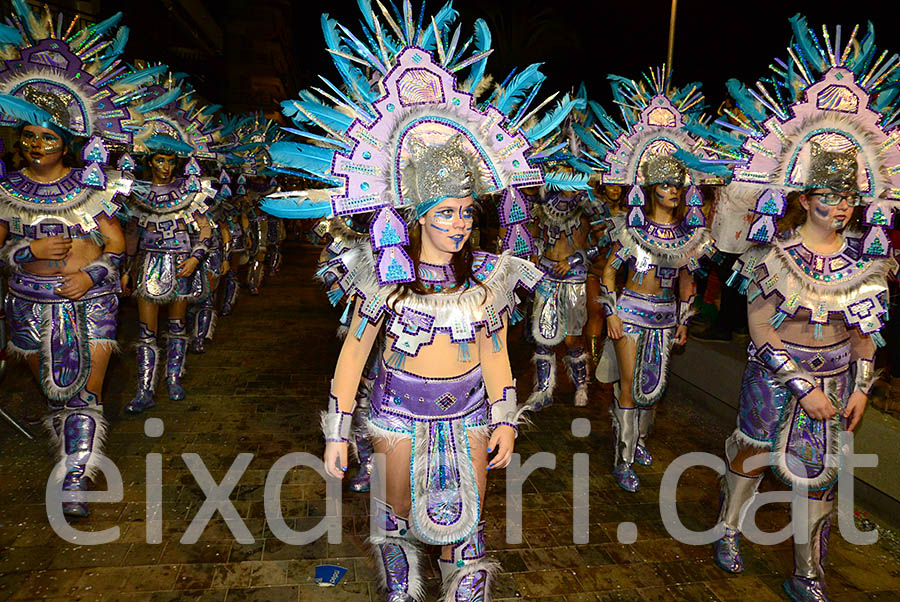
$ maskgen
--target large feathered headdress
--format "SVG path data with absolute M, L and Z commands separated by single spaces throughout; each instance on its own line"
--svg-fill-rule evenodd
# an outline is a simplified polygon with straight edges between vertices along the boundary
M 429 20 L 421 9 L 416 20 L 411 3 L 405 0 L 402 11 L 390 11 L 378 2 L 379 16 L 367 0 L 359 0 L 363 15 L 362 34 L 358 36 L 326 15 L 321 18 L 328 48 L 342 79 L 340 87 L 323 78 L 325 87 L 302 92 L 299 99 L 283 102 L 284 113 L 296 123 L 291 132 L 305 141 L 276 143 L 269 149 L 274 166 L 331 183 L 335 187 L 329 203 L 313 203 L 303 196 L 298 204 L 285 197 L 270 199 L 263 208 L 276 215 L 291 217 L 317 217 L 375 211 L 370 238 L 378 255 L 378 277 L 383 284 L 414 280 L 412 262 L 401 246 L 408 243 L 407 223 L 436 199 L 461 193 L 460 183 L 468 178 L 470 191 L 476 195 L 504 192 L 501 219 L 515 234 L 507 238 L 515 245 L 527 236 L 522 209 L 526 202 L 513 188 L 543 183 L 541 171 L 530 163 L 530 157 L 549 148 L 549 137 L 573 107 L 570 101 L 562 101 L 528 129 L 524 127 L 551 99 L 531 109 L 544 77 L 536 64 L 510 76 L 481 104 L 475 96 L 481 89 L 492 38 L 485 22 L 477 20 L 473 37 L 461 43 L 460 27 L 452 28 L 458 15 L 449 2 Z M 454 174 L 452 178 L 441 179 L 441 169 Z M 468 75 L 464 81 L 459 75 L 465 69 Z M 322 133 L 312 133 L 312 125 Z

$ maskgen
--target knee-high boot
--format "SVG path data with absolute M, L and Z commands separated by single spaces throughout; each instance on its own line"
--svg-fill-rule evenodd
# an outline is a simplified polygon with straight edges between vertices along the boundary
M 493 578 L 500 568 L 497 563 L 487 559 L 484 535 L 485 523 L 482 521 L 468 538 L 453 545 L 450 560 L 439 559 L 444 591 L 444 602 L 452 602 L 489 601 Z
M 756 494 L 763 475 L 750 476 L 735 472 L 730 467 L 738 451 L 738 438 L 733 434 L 726 442 L 726 457 L 728 464 L 725 474 L 721 482 L 721 494 L 718 521 L 725 524 L 724 536 L 713 544 L 715 562 L 722 569 L 731 573 L 741 573 L 743 568 L 740 540 L 744 517 L 749 506 Z
M 134 397 L 124 408 L 125 413 L 137 414 L 155 406 L 155 388 L 156 378 L 159 362 L 160 350 L 157 344 L 156 333 L 147 329 L 145 325 L 141 324 L 138 342 L 136 346 L 138 378 L 137 390 Z
M 638 437 L 638 408 L 623 408 L 619 403 L 618 396 L 615 395 L 610 410 L 612 417 L 614 444 L 614 462 L 613 475 L 618 485 L 623 489 L 630 492 L 637 492 L 640 488 L 640 482 L 633 468 Z
M 225 275 L 225 279 L 223 301 L 221 314 L 224 316 L 230 316 L 233 312 L 234 308 L 239 291 L 239 285 L 236 273 L 232 270 Z
M 370 490 L 371 475 L 373 467 L 372 459 L 374 450 L 367 424 L 370 406 L 369 401 L 375 377 L 370 364 L 364 372 L 360 383 L 356 399 L 357 403 L 352 420 L 353 421 L 352 430 L 359 467 L 357 474 L 351 479 L 349 487 L 353 492 L 366 492 Z
M 783 583 L 784 592 L 795 602 L 829 602 L 824 590 L 824 566 L 832 521 L 833 499 L 829 490 L 821 499 L 808 498 L 807 542 L 802 544 L 794 542 L 794 571 L 792 577 Z
M 564 360 L 567 366 L 570 379 L 575 388 L 574 405 L 580 407 L 586 406 L 588 401 L 588 378 L 587 373 L 589 356 L 582 347 L 576 347 L 568 350 Z
M 533 410 L 539 410 L 553 403 L 553 394 L 556 384 L 556 361 L 553 349 L 538 345 L 532 359 L 535 366 L 535 387 L 526 403 Z
M 65 470 L 64 474 L 56 473 L 62 479 L 62 491 L 86 491 L 88 487 L 88 479 L 92 478 L 95 471 L 96 458 L 95 454 L 100 454 L 107 428 L 107 424 L 103 416 L 102 406 L 94 393 L 83 388 L 76 396 L 59 406 L 50 405 L 45 423 L 49 430 L 58 462 L 64 461 Z M 81 501 L 62 501 L 63 513 L 72 516 L 89 516 L 87 504 Z
M 201 354 L 205 352 L 205 344 L 207 340 L 211 340 L 214 331 L 216 319 L 216 314 L 211 294 L 199 305 L 194 322 L 194 336 L 191 345 L 191 350 L 195 353 Z
M 653 461 L 652 455 L 647 446 L 647 439 L 652 432 L 655 423 L 656 405 L 648 407 L 640 407 L 638 414 L 638 441 L 635 456 L 635 460 L 639 465 L 648 466 L 652 465 Z
M 381 586 L 387 593 L 386 602 L 405 602 L 420 601 L 424 599 L 423 582 L 420 566 L 420 546 L 413 536 L 407 519 L 397 517 L 390 506 L 379 500 L 374 500 L 373 511 L 376 515 L 377 526 L 380 532 L 373 535 L 370 539 Z
M 181 378 L 184 372 L 188 342 L 188 338 L 184 321 L 180 319 L 168 319 L 168 337 L 166 371 L 166 380 L 170 399 L 175 401 L 184 399 L 187 394 L 181 384 Z

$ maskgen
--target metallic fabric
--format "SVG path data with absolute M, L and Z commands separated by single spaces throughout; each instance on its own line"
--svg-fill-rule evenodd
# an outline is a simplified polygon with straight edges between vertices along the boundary
M 726 527 L 723 537 L 714 543 L 714 559 L 717 565 L 724 570 L 730 573 L 739 573 L 743 572 L 743 565 L 740 547 L 740 532 Z
M 41 276 L 17 271 L 9 278 L 9 292 L 6 302 L 6 311 L 10 326 L 10 346 L 24 355 L 39 354 L 42 376 L 40 380 L 43 394 L 51 400 L 60 401 L 73 397 L 84 387 L 89 376 L 91 364 L 90 342 L 99 341 L 114 343 L 116 337 L 118 302 L 113 284 L 104 283 L 89 290 L 81 299 L 74 301 L 57 295 L 54 290 L 63 283 L 63 276 Z
M 687 171 L 684 165 L 671 155 L 665 154 L 658 154 L 652 156 L 641 163 L 641 169 L 642 181 L 639 183 L 644 186 L 650 186 L 658 184 L 666 184 L 681 187 L 685 186 L 687 179 Z
M 638 415 L 638 408 L 624 408 L 619 405 L 618 399 L 614 399 L 610 409 L 612 420 L 614 439 L 614 465 L 613 476 L 620 487 L 630 492 L 637 492 L 640 488 L 640 482 L 632 467 L 634 461 L 638 435 L 637 421 Z
M 478 177 L 479 173 L 478 159 L 472 155 L 466 147 L 465 137 L 458 133 L 443 144 L 429 143 L 413 135 L 408 139 L 409 160 L 402 170 L 404 187 L 408 190 L 403 196 L 416 208 L 416 217 L 420 217 L 442 200 L 448 198 L 461 198 L 471 195 L 477 196 Z
M 635 404 L 641 407 L 653 406 L 664 395 L 667 379 L 671 351 L 673 347 L 677 313 L 675 300 L 670 294 L 650 295 L 635 292 L 624 288 L 617 302 L 617 313 L 623 322 L 625 333 L 636 339 L 637 352 L 633 377 L 632 394 Z
M 387 600 L 397 602 L 410 602 L 422 592 L 422 581 L 419 564 L 421 553 L 414 539 L 408 520 L 395 515 L 392 508 L 380 500 L 374 498 L 372 512 L 375 518 L 376 530 L 372 535 L 370 540 L 374 547 L 377 567 L 381 570 L 382 583 L 387 591 Z
M 574 405 L 581 407 L 586 406 L 588 399 L 588 385 L 587 366 L 589 356 L 582 347 L 568 349 L 564 360 L 567 365 L 570 379 L 575 388 L 575 398 Z
M 536 289 L 535 294 L 532 323 L 532 335 L 538 343 L 551 347 L 560 343 L 568 336 L 580 336 L 587 321 L 586 287 L 585 280 L 574 282 L 555 281 L 545 277 L 541 285 Z
M 655 421 L 656 409 L 656 405 L 646 408 L 639 408 L 638 421 L 638 441 L 635 452 L 635 462 L 644 466 L 650 466 L 653 462 L 653 458 L 651 453 L 647 447 L 647 439 L 652 432 Z
M 184 325 L 182 320 L 169 320 L 169 330 L 167 350 L 166 378 L 170 400 L 183 400 L 186 394 L 181 384 L 181 380 L 184 370 L 188 340 L 184 333 Z M 176 326 L 175 322 L 181 323 Z
M 247 275 L 247 284 L 250 294 L 254 296 L 258 295 L 264 274 L 264 270 L 263 263 L 255 258 L 251 260 Z
M 490 577 L 492 567 L 484 561 L 486 554 L 486 550 L 484 534 L 485 524 L 483 520 L 471 535 L 465 539 L 453 545 L 450 554 L 450 559 L 439 558 L 439 566 L 446 592 L 444 601 L 451 602 L 487 601 L 489 597 Z
M 532 359 L 535 366 L 535 386 L 534 390 L 529 398 L 528 402 L 532 410 L 539 410 L 553 403 L 553 393 L 555 388 L 556 374 L 556 359 L 552 350 L 539 344 Z
M 775 471 L 779 478 L 792 483 L 794 479 L 824 481 L 812 487 L 818 489 L 829 486 L 836 473 L 825 468 L 825 455 L 833 450 L 840 427 L 837 420 L 825 422 L 811 419 L 793 396 L 789 388 L 781 383 L 771 370 L 757 361 L 753 353 L 744 373 L 739 403 L 738 428 L 743 435 L 762 444 L 769 444 L 777 452 L 786 452 L 787 464 L 783 470 L 776 466 Z M 817 386 L 838 403 L 837 412 L 842 412 L 853 388 L 852 376 L 849 365 L 850 351 L 847 342 L 819 348 L 794 345 L 784 341 L 785 349 L 797 364 L 815 378 Z
M 151 337 L 142 337 L 136 347 L 138 374 L 138 384 L 135 396 L 124 408 L 125 413 L 138 414 L 156 405 L 154 396 L 155 388 L 155 380 L 159 359 L 159 349 L 156 344 L 156 336 Z
M 239 285 L 236 273 L 233 271 L 229 271 L 225 276 L 222 310 L 221 312 L 223 316 L 228 316 L 233 312 L 235 303 L 239 292 Z
M 805 184 L 807 189 L 822 188 L 843 191 L 858 190 L 857 174 L 857 149 L 854 145 L 842 152 L 827 151 L 819 144 L 815 142 L 810 142 L 810 153 L 809 166 Z
M 215 320 L 215 311 L 211 296 L 207 296 L 200 307 L 196 310 L 194 322 L 195 326 L 194 336 L 191 345 L 192 351 L 200 354 L 205 353 L 205 341 L 212 338 L 212 327 Z
M 783 583 L 783 588 L 788 597 L 795 602 L 830 602 L 824 591 L 824 583 L 816 579 L 808 579 L 803 577 L 793 576 Z

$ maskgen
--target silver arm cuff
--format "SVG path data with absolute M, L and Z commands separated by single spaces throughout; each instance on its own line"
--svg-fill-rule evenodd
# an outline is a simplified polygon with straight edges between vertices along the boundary
M 329 395 L 328 410 L 321 413 L 321 424 L 324 437 L 327 442 L 349 443 L 350 437 L 353 409 L 349 412 L 341 412 L 339 405 L 338 400 L 331 392 Z M 356 404 L 354 400 L 354 409 Z
M 874 366 L 874 361 L 870 359 L 860 358 L 855 361 L 855 384 L 854 391 L 858 391 L 863 393 L 868 396 L 874 384 L 877 379 L 877 375 Z
M 607 316 L 618 315 L 617 302 L 617 296 L 615 291 L 611 291 L 606 288 L 606 286 L 601 283 L 600 287 L 601 293 L 597 300 L 602 306 Z
M 506 425 L 512 427 L 518 436 L 518 425 L 523 421 L 522 416 L 527 406 L 519 407 L 517 403 L 517 395 L 515 381 L 512 386 L 508 386 L 504 388 L 503 395 L 501 399 L 490 404 L 490 423 L 489 427 L 491 431 L 502 425 Z
M 815 377 L 800 368 L 796 361 L 783 349 L 777 349 L 767 342 L 754 355 L 755 359 L 770 369 L 778 382 L 789 388 L 798 401 L 815 389 L 817 385 Z
M 678 317 L 677 322 L 679 326 L 686 326 L 697 312 L 693 305 L 697 295 L 691 295 L 690 299 L 686 301 L 680 300 L 678 302 Z

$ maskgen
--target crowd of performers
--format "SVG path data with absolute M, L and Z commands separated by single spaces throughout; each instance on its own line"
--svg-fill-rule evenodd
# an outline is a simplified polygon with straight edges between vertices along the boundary
M 119 295 L 138 298 L 137 392 L 124 411 L 139 415 L 156 405 L 156 375 L 164 369 L 168 397 L 177 401 L 186 395 L 181 379 L 189 349 L 201 354 L 212 337 L 217 311 L 233 312 L 240 264 L 247 262 L 247 288 L 256 295 L 266 270 L 278 270 L 284 219 L 316 219 L 315 231 L 325 242 L 316 273 L 340 314 L 342 342 L 322 420 L 327 474 L 343 479 L 353 449 L 360 465 L 349 489 L 374 492 L 377 529 L 369 540 L 388 601 L 422 600 L 421 544 L 441 545 L 440 568 L 447 601 L 487 600 L 498 565 L 486 555 L 483 510 L 488 472 L 508 465 L 525 414 L 541 429 L 541 413 L 554 401 L 559 345 L 578 407 L 590 404 L 589 380 L 612 383 L 612 475 L 623 491 L 640 490 L 640 467 L 653 463 L 651 435 L 674 347 L 685 345 L 700 283 L 730 253 L 734 268 L 726 283 L 745 295 L 750 341 L 735 432 L 728 439 L 714 559 L 725 572 L 742 572 L 741 523 L 767 466 L 785 483 L 808 489 L 808 522 L 795 526 L 794 569 L 783 589 L 793 601 L 825 600 L 824 568 L 837 476 L 838 435 L 857 426 L 876 380 L 875 353 L 889 330 L 889 279 L 898 272 L 889 234 L 900 197 L 900 61 L 876 50 L 871 24 L 865 35 L 816 34 L 800 15 L 791 20 L 790 50 L 756 84 L 728 83 L 729 102 L 711 110 L 697 82 L 679 88 L 666 68 L 611 77 L 613 107 L 591 100 L 585 88 L 539 101 L 545 77 L 537 63 L 495 80 L 488 70 L 492 33 L 481 19 L 463 43 L 451 3 L 433 15 L 404 1 L 401 10 L 360 1 L 362 19 L 355 31 L 323 14 L 321 24 L 337 76 L 282 103 L 285 128 L 252 116 L 229 116 L 197 99 L 185 77 L 153 63 L 134 66 L 120 60 L 128 33 L 115 18 L 80 30 L 18 4 L 10 25 L 1 26 L 0 112 L 14 139 L 0 184 L 0 259 L 11 272 L 7 303 L 11 350 L 25 357 L 48 403 L 48 425 L 63 461 L 63 490 L 84 490 L 104 435 L 101 392 L 107 362 L 115 346 Z M 534 382 L 521 402 L 507 352 L 509 329 L 522 319 L 521 339 L 533 345 Z M 166 312 L 165 359 L 159 340 L 161 307 Z M 85 515 L 84 502 L 65 502 L 67 514 Z M 766 466 L 744 464 L 762 453 Z
M 258 294 L 265 273 L 278 271 L 285 224 L 259 210 L 259 200 L 280 186 L 261 159 L 265 144 L 281 135 L 273 124 L 256 115 L 220 116 L 218 107 L 202 103 L 183 74 L 172 73 L 165 64 L 127 64 L 122 57 L 129 33 L 119 14 L 94 25 L 68 24 L 46 11 L 35 12 L 25 3 L 14 3 L 14 13 L 0 29 L 0 109 L 5 149 L 0 177 L 0 260 L 9 275 L 5 283 L 5 314 L 8 325 L 7 350 L 27 363 L 47 404 L 45 423 L 60 462 L 57 466 L 62 491 L 84 491 L 95 472 L 107 428 L 103 413 L 102 388 L 111 353 L 116 351 L 119 301 L 132 296 L 138 307 L 137 376 L 134 398 L 123 405 L 127 414 L 141 414 L 157 404 L 156 383 L 163 372 L 170 401 L 187 397 L 182 381 L 190 350 L 203 354 L 214 332 L 218 316 L 233 313 L 239 289 L 238 268 L 245 263 L 250 295 Z M 84 501 L 63 501 L 65 515 L 88 515 Z M 160 309 L 166 317 L 166 331 L 160 332 Z

